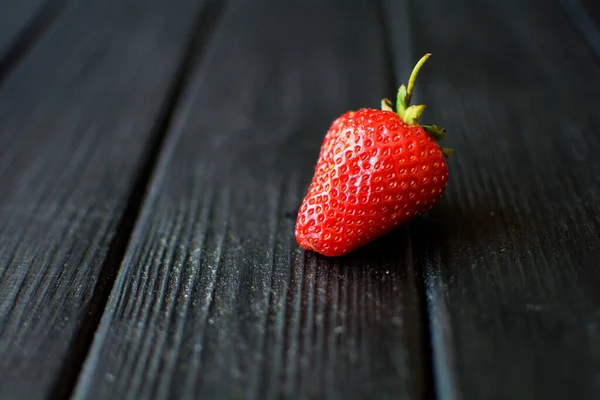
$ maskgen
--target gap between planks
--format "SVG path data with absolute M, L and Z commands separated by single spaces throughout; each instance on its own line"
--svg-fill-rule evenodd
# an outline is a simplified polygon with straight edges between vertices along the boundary
M 53 388 L 51 398 L 71 398 L 84 361 L 87 356 L 115 281 L 120 266 L 123 259 L 145 198 L 147 189 L 168 133 L 172 118 L 179 103 L 191 70 L 202 58 L 203 50 L 211 39 L 213 30 L 217 26 L 224 1 L 209 0 L 200 10 L 188 39 L 185 52 L 166 98 L 150 141 L 145 152 L 146 157 L 139 167 L 135 181 L 126 203 L 126 207 L 118 224 L 116 234 L 110 244 L 93 297 L 79 329 L 76 333 L 74 342 L 67 356 L 58 379 Z M 3 77 L 0 67 L 0 84 Z

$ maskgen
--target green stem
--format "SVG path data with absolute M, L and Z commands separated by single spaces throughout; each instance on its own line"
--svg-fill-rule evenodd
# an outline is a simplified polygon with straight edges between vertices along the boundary
M 397 96 L 397 101 L 396 108 L 398 113 L 401 118 L 403 118 L 405 111 L 409 107 L 415 82 L 421 68 L 431 55 L 431 53 L 427 53 L 419 60 L 413 69 L 409 78 L 408 87 L 401 85 L 398 91 Z
M 410 125 L 419 125 L 419 118 L 425 109 L 425 105 L 410 105 L 415 82 L 420 70 L 427 60 L 431 57 L 431 53 L 426 53 L 417 63 L 413 69 L 409 78 L 408 85 L 402 84 L 398 90 L 396 101 L 396 112 L 403 122 Z M 443 139 L 446 135 L 446 131 L 434 125 L 420 125 L 432 139 L 437 142 Z M 388 99 L 382 99 L 381 106 L 382 110 L 393 111 L 392 102 Z M 444 157 L 448 158 L 453 154 L 453 150 L 448 148 L 441 148 Z
M 408 86 L 406 91 L 405 104 L 408 106 L 410 103 L 415 82 L 419 72 L 421 68 L 424 64 L 430 57 L 432 53 L 427 53 L 421 58 L 413 69 L 409 79 Z

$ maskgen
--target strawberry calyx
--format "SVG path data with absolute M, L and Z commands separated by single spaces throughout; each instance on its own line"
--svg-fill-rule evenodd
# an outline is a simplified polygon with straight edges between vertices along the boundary
M 419 119 L 426 107 L 425 105 L 410 105 L 413 90 L 416 79 L 421 68 L 431 55 L 431 53 L 427 53 L 416 64 L 409 78 L 408 85 L 402 84 L 398 90 L 396 104 L 396 110 L 393 109 L 392 102 L 388 99 L 382 99 L 380 107 L 384 110 L 391 111 L 397 113 L 401 120 L 410 125 L 419 125 Z M 433 125 L 420 125 L 429 135 L 433 140 L 437 142 L 443 139 L 446 135 L 446 130 Z M 454 153 L 452 149 L 439 147 L 446 158 L 450 157 Z

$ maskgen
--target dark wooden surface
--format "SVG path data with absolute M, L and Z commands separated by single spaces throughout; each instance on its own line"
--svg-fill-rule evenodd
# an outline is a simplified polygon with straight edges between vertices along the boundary
M 411 8 L 413 39 L 418 48 L 429 49 L 442 63 L 431 63 L 422 92 L 430 104 L 428 116 L 445 124 L 457 155 L 451 163 L 453 181 L 442 204 L 429 216 L 413 224 L 416 237 L 422 238 L 417 257 L 424 264 L 436 375 L 440 398 L 498 399 L 563 398 L 592 399 L 600 394 L 600 159 L 596 156 L 600 148 L 600 67 L 593 52 L 561 8 L 548 2 L 490 1 L 478 7 L 468 7 L 469 2 L 432 0 L 416 2 Z M 425 17 L 446 20 L 435 31 L 424 29 Z M 461 43 L 451 47 L 445 43 Z
M 162 1 L 0 0 L 0 383 L 0 399 L 74 398 L 79 399 L 377 398 L 428 399 L 596 399 L 600 397 L 600 134 L 600 49 L 597 6 L 591 1 L 352 0 Z M 450 181 L 446 196 L 431 213 L 347 257 L 328 259 L 298 249 L 293 237 L 295 214 L 309 182 L 321 141 L 330 122 L 345 110 L 379 105 L 408 75 L 416 60 L 428 50 L 434 54 L 419 78 L 415 100 L 429 104 L 423 119 L 448 128 L 446 144 L 457 152 L 449 161 Z
M 596 52 L 600 53 L 600 24 L 597 22 L 600 21 L 600 3 L 593 0 L 582 0 L 580 1 L 564 2 L 566 10 L 575 18 L 575 23 L 580 29 L 583 28 L 584 33 L 592 43 L 591 44 L 594 48 Z
M 73 385 L 95 328 L 94 323 L 103 309 L 102 297 L 107 295 L 127 239 L 126 229 L 136 214 L 126 215 L 127 203 L 135 199 L 135 184 L 143 169 L 153 141 L 154 130 L 168 106 L 168 97 L 185 50 L 185 36 L 191 31 L 198 5 L 197 1 L 175 1 L 168 6 L 162 1 L 131 1 L 109 3 L 99 0 L 80 3 L 66 12 L 4 82 L 0 91 L 0 397 L 10 399 L 48 398 L 55 390 L 58 397 Z
M 376 107 L 380 96 L 394 86 L 388 66 L 380 12 L 373 2 L 365 1 L 329 1 L 319 5 L 272 1 L 228 2 L 203 61 L 199 63 L 174 121 L 142 213 L 76 393 L 76 398 L 240 398 L 273 399 L 279 396 L 355 398 L 420 398 L 426 389 L 421 320 L 409 237 L 403 232 L 391 239 L 392 248 L 374 247 L 358 256 L 332 262 L 298 250 L 292 235 L 297 207 L 310 179 L 315 157 L 332 115 L 360 106 L 367 98 Z M 365 28 L 357 32 L 352 22 L 361 19 Z
M 0 14 L 0 80 L 10 71 L 19 60 L 25 47 L 34 43 L 39 36 L 45 29 L 55 16 L 57 11 L 62 8 L 62 1 L 27 0 L 3 0 L 0 4 L 2 11 Z

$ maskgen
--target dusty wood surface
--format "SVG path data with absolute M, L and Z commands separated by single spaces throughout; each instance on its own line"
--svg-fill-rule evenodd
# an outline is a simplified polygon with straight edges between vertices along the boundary
M 0 301 L 0 399 L 45 398 L 286 398 L 595 399 L 600 397 L 600 169 L 600 62 L 599 7 L 592 1 L 357 0 L 295 1 L 163 1 L 0 0 Z M 309 182 L 323 136 L 331 121 L 347 109 L 376 106 L 406 79 L 416 60 L 427 50 L 434 54 L 419 78 L 415 100 L 428 104 L 423 120 L 449 129 L 445 145 L 454 148 L 447 194 L 434 211 L 350 256 L 330 260 L 298 249 L 293 237 L 294 216 Z
M 452 181 L 446 197 L 430 216 L 413 223 L 414 236 L 422 239 L 416 254 L 425 269 L 436 386 L 440 398 L 491 399 L 594 399 L 600 395 L 600 230 L 600 162 L 597 155 L 600 150 L 600 69 L 597 56 L 562 7 L 548 2 L 490 1 L 473 8 L 468 1 L 416 1 L 411 8 L 411 30 L 416 52 L 429 49 L 440 62 L 430 64 L 422 95 L 429 102 L 428 119 L 444 124 L 457 156 L 450 162 Z M 425 29 L 425 17 L 446 22 L 433 30 Z
M 365 99 L 377 107 L 380 96 L 394 86 L 386 60 L 380 10 L 367 0 L 354 2 L 330 1 L 321 6 L 289 2 L 229 2 L 174 120 L 146 202 L 79 385 L 76 398 L 254 398 L 305 397 L 366 398 L 421 398 L 427 389 L 419 304 L 409 238 L 404 231 L 352 257 L 331 261 L 298 250 L 293 237 L 295 213 L 308 184 L 320 142 L 332 116 L 365 103 Z M 352 22 L 361 19 L 365 28 L 357 32 Z
M 0 398 L 45 398 L 70 391 L 76 378 L 115 275 L 135 213 L 127 210 L 128 202 L 135 200 L 136 179 L 141 176 L 158 125 L 185 50 L 185 36 L 192 30 L 197 1 L 177 1 L 167 6 L 164 2 L 132 1 L 121 2 L 89 1 L 68 10 L 3 83 L 0 94 Z

